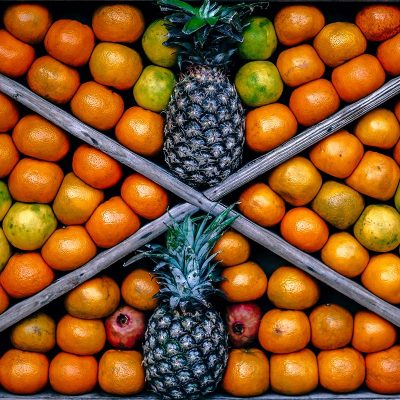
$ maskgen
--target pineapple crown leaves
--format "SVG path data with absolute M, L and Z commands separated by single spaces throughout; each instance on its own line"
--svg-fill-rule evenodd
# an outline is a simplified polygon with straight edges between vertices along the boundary
M 169 32 L 169 39 L 163 44 L 176 48 L 178 52 L 178 63 L 180 68 L 185 63 L 218 67 L 227 66 L 237 51 L 237 44 L 243 41 L 243 29 L 248 25 L 244 21 L 246 17 L 250 15 L 256 7 L 267 3 L 263 1 L 256 3 L 244 3 L 227 6 L 205 0 L 200 7 L 195 7 L 181 0 L 156 0 L 162 12 L 169 13 L 165 18 Z
M 212 294 L 220 292 L 213 284 L 222 280 L 216 269 L 217 263 L 212 261 L 217 254 L 209 255 L 212 249 L 225 230 L 233 223 L 237 216 L 228 217 L 234 206 L 233 204 L 215 218 L 209 214 L 196 218 L 186 217 L 182 223 L 174 221 L 168 230 L 166 247 L 156 244 L 149 245 L 148 256 L 157 262 L 154 273 L 161 288 L 157 296 L 164 302 L 168 301 L 173 310 L 179 306 L 183 311 L 199 304 L 209 307 L 207 300 Z

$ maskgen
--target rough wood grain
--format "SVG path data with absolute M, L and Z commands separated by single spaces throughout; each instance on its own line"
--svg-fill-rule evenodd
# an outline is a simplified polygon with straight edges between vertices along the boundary
M 399 78 L 390 81 L 377 92 L 365 99 L 342 110 L 327 120 L 316 126 L 307 130 L 287 143 L 247 165 L 219 186 L 208 190 L 202 194 L 182 183 L 160 167 L 124 148 L 111 139 L 78 121 L 67 113 L 34 94 L 21 85 L 5 77 L 0 75 L 0 90 L 9 95 L 36 112 L 88 143 L 100 149 L 126 165 L 145 175 L 194 205 L 184 204 L 176 207 L 169 212 L 175 219 L 180 220 L 186 215 L 194 213 L 199 209 L 216 214 L 222 211 L 224 206 L 214 203 L 226 194 L 291 157 L 326 136 L 332 133 L 393 96 L 400 91 Z M 400 310 L 374 296 L 354 282 L 338 274 L 311 256 L 300 251 L 287 243 L 281 238 L 251 222 L 240 215 L 234 225 L 236 229 L 275 253 L 373 311 L 400 326 Z M 171 216 L 167 214 L 145 226 L 127 240 L 97 256 L 83 267 L 64 276 L 49 287 L 32 297 L 15 305 L 0 316 L 0 332 L 98 273 L 136 249 L 158 236 L 165 231 L 165 224 L 169 222 Z

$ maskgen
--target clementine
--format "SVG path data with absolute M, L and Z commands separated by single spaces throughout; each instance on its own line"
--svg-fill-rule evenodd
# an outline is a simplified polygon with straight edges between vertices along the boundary
M 17 163 L 19 159 L 19 154 L 17 149 L 10 135 L 6 134 L 0 134 L 0 157 L 2 161 L 0 165 L 0 178 L 8 176 L 14 167 Z
M 17 123 L 19 119 L 19 110 L 17 104 L 14 100 L 2 93 L 0 93 L 0 133 L 9 131 L 14 128 Z
M 380 44 L 377 50 L 377 57 L 384 69 L 388 74 L 396 76 L 400 74 L 400 32 L 397 35 L 391 38 Z

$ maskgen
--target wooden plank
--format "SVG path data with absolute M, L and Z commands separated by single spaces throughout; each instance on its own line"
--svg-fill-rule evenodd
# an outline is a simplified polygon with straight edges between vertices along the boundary
M 392 97 L 399 92 L 399 79 L 394 79 L 386 84 L 378 91 L 359 102 L 360 111 L 354 104 L 345 108 L 331 118 L 299 135 L 288 143 L 247 165 L 218 187 L 210 189 L 202 194 L 182 183 L 160 167 L 124 148 L 111 139 L 80 122 L 62 110 L 31 92 L 23 86 L 5 77 L 0 75 L 0 90 L 4 92 L 86 142 L 98 148 L 165 187 L 196 206 L 186 204 L 177 207 L 170 211 L 178 214 L 177 220 L 188 214 L 194 213 L 199 209 L 214 213 L 222 212 L 223 206 L 215 203 L 222 196 L 254 178 L 281 162 L 291 157 L 293 151 L 300 152 L 297 147 L 294 151 L 292 146 L 309 146 L 310 142 L 315 143 L 315 135 L 327 136 L 354 119 Z M 275 235 L 240 216 L 235 223 L 235 228 L 257 242 L 368 308 L 400 326 L 399 310 L 373 295 L 354 282 L 338 274 L 311 256 L 301 252 Z M 19 303 L 8 310 L 0 317 L 0 331 L 42 307 L 104 269 L 110 264 L 120 259 L 165 231 L 165 224 L 171 217 L 167 214 L 147 225 L 130 238 L 115 247 L 100 254 L 83 267 L 57 280 L 54 284 L 32 297 Z

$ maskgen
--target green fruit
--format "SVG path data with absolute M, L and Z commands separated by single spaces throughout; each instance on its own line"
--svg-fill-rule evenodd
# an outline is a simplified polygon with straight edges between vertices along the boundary
M 139 78 L 134 87 L 133 92 L 136 103 L 143 108 L 156 112 L 160 112 L 167 106 L 176 83 L 176 80 L 173 72 L 168 69 L 158 66 L 150 65 L 145 68 Z
M 396 209 L 390 206 L 383 204 L 379 204 L 377 205 L 370 205 L 366 207 L 354 226 L 354 235 L 361 244 L 368 249 L 377 252 L 386 252 L 391 251 L 400 245 L 400 216 Z
M 9 242 L 15 247 L 22 250 L 35 250 L 40 248 L 57 227 L 57 221 L 50 206 L 45 204 L 29 203 L 21 203 L 17 202 L 10 208 L 3 221 L 3 230 Z
M 11 206 L 12 202 L 12 199 L 8 190 L 8 188 L 5 182 L 1 181 L 0 182 L 0 221 L 2 221 L 7 212 Z
M 280 97 L 283 91 L 283 84 L 278 71 L 275 65 L 268 61 L 252 61 L 242 66 L 237 73 L 235 79 L 235 85 L 242 102 L 246 105 L 252 107 L 257 107 L 269 104 L 277 101 Z
M 2 270 L 7 263 L 12 254 L 11 248 L 9 243 L 2 229 L 0 227 L 0 271 Z
M 273 53 L 276 49 L 277 45 L 277 38 L 273 24 L 267 17 L 258 17 L 254 16 L 247 19 L 248 26 L 243 30 L 243 42 L 238 45 L 238 54 L 242 59 L 251 60 L 267 60 Z
M 394 198 L 394 200 L 395 206 L 398 212 L 400 212 L 400 184 L 399 184 L 396 191 Z
M 148 59 L 154 64 L 164 67 L 172 67 L 176 64 L 177 56 L 175 48 L 162 44 L 168 40 L 168 30 L 163 19 L 158 19 L 149 25 L 143 35 L 142 40 L 142 47 Z

